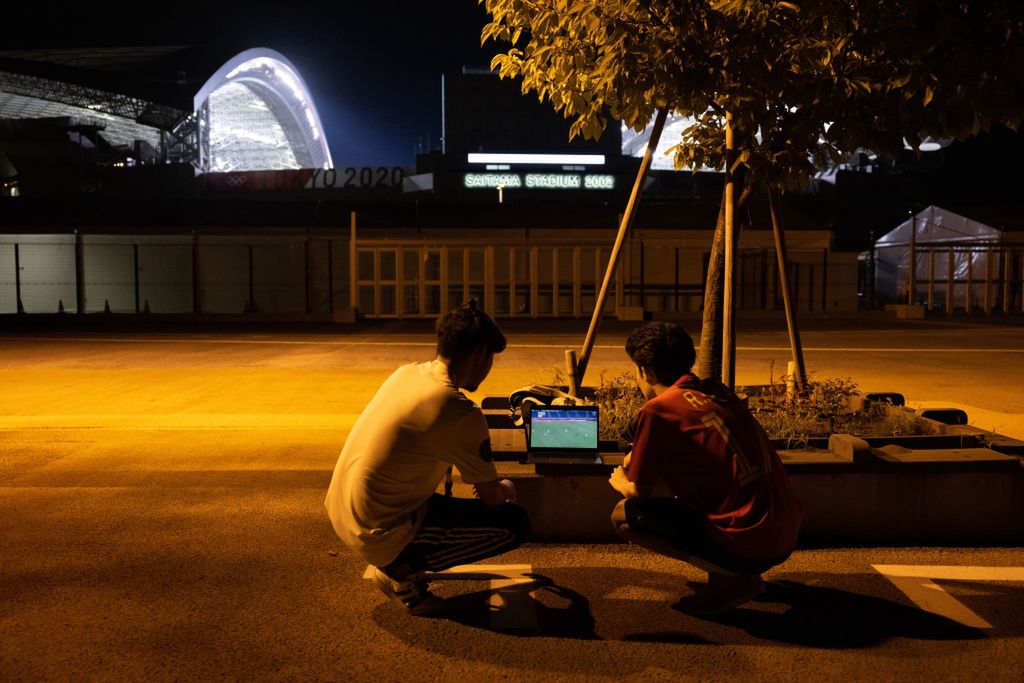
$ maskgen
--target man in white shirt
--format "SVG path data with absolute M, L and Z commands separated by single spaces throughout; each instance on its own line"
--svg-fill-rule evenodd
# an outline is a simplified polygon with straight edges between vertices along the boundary
M 498 477 L 492 461 L 488 428 L 482 412 L 459 389 L 475 391 L 491 370 L 494 354 L 505 350 L 506 338 L 491 318 L 472 300 L 442 317 L 437 323 L 437 352 L 434 361 L 401 366 L 383 384 L 357 420 L 340 454 L 325 502 L 334 529 L 343 542 L 375 568 L 375 582 L 383 592 L 415 616 L 441 613 L 444 602 L 427 590 L 426 574 L 500 554 L 520 545 L 530 530 L 526 512 L 517 505 L 514 483 Z M 474 486 L 478 499 L 456 498 L 435 493 L 450 465 L 457 467 L 464 482 Z

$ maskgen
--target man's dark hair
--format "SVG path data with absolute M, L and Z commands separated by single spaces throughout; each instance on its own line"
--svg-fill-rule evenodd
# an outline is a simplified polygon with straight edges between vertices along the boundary
M 497 325 L 478 305 L 475 298 L 471 298 L 460 307 L 450 311 L 438 319 L 436 327 L 437 337 L 437 353 L 446 358 L 460 360 L 469 356 L 475 348 L 483 346 L 493 353 L 501 353 L 506 347 L 506 338 Z
M 651 371 L 662 385 L 671 386 L 683 375 L 690 372 L 696 358 L 695 348 L 691 337 L 681 326 L 672 323 L 658 322 L 650 322 L 633 331 L 626 341 L 625 350 L 636 365 Z

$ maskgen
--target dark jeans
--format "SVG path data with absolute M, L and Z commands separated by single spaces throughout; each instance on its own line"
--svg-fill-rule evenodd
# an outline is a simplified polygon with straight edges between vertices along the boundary
M 655 497 L 642 501 L 627 499 L 625 505 L 625 514 L 631 529 L 645 532 L 663 539 L 685 553 L 707 561 L 725 569 L 744 574 L 758 574 L 785 561 L 789 555 L 771 559 L 751 559 L 738 557 L 715 543 L 709 536 L 703 516 L 689 508 L 677 499 L 664 497 Z
M 530 526 L 527 514 L 522 507 L 507 502 L 491 509 L 478 499 L 447 497 L 435 493 L 427 502 L 425 518 L 417 534 L 392 563 L 381 569 L 394 579 L 402 579 L 410 574 L 422 571 L 440 571 L 453 566 L 471 563 L 509 551 L 519 546 L 529 534 Z

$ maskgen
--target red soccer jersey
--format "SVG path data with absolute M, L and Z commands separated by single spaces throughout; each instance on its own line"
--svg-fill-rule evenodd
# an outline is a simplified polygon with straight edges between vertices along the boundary
M 683 503 L 706 517 L 708 533 L 717 545 L 741 558 L 770 560 L 784 556 L 794 549 L 801 522 L 801 509 L 778 455 L 770 443 L 763 429 L 740 399 L 720 383 L 702 382 L 693 374 L 685 374 L 676 384 L 646 403 L 640 413 L 626 477 L 640 486 L 666 485 Z

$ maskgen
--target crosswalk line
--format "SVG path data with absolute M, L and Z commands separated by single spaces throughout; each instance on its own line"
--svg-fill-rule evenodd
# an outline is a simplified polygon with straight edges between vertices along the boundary
M 971 610 L 935 583 L 934 580 L 995 581 L 1024 581 L 1024 567 L 940 566 L 916 565 L 872 565 L 872 567 L 888 579 L 922 610 L 945 617 L 969 627 L 981 629 L 992 629 L 993 625 Z

